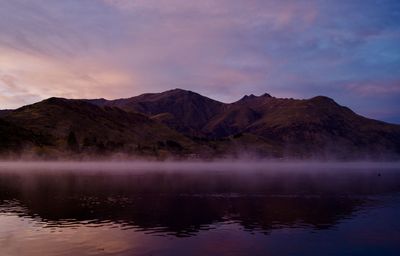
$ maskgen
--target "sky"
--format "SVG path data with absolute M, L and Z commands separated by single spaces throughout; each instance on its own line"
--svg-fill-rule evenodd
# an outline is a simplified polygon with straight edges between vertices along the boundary
M 187 89 L 224 102 L 234 102 L 246 94 L 260 95 L 266 93 L 276 97 L 299 98 L 310 98 L 317 95 L 325 95 L 365 116 L 394 123 L 400 123 L 400 0 L 201 0 L 0 0 L 0 109 L 15 108 L 53 96 L 71 98 L 125 98 L 148 92 L 159 92 L 176 88 Z

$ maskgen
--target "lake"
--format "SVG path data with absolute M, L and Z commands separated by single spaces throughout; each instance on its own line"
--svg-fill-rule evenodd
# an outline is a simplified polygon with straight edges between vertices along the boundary
M 111 162 L 72 163 L 41 162 L 0 162 L 0 256 L 74 255 L 275 255 L 400 255 L 400 163 L 272 163 L 264 162 L 177 163 Z

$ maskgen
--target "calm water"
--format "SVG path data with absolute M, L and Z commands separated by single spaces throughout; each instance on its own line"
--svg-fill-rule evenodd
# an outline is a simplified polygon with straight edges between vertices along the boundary
M 52 163 L 30 164 L 0 163 L 0 256 L 49 255 L 396 255 L 400 255 L 400 168 L 389 164 L 343 164 L 339 165 L 275 164 L 261 164 L 255 165 L 243 163 L 227 164 L 161 164 L 128 163 L 56 164 Z

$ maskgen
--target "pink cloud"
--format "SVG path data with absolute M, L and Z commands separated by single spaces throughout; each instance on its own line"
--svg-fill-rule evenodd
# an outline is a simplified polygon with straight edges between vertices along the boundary
M 389 81 L 385 82 L 383 81 L 379 82 L 375 82 L 368 81 L 364 82 L 351 83 L 344 85 L 344 89 L 345 88 L 350 91 L 355 92 L 364 96 L 385 95 L 396 94 L 400 94 L 400 81 Z

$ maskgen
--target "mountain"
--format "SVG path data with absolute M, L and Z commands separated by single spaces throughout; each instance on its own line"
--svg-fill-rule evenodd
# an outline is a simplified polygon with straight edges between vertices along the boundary
M 5 116 L 10 113 L 12 112 L 12 110 L 6 109 L 4 110 L 0 110 L 0 117 Z
M 0 146 L 7 150 L 14 140 L 14 148 L 26 143 L 44 155 L 72 154 L 93 156 L 106 152 L 110 153 L 121 152 L 130 155 L 150 155 L 158 157 L 176 156 L 183 157 L 236 157 L 247 155 L 261 157 L 330 158 L 348 159 L 359 158 L 400 158 L 400 126 L 366 118 L 356 114 L 348 108 L 340 105 L 328 97 L 320 96 L 301 100 L 276 98 L 266 93 L 260 96 L 248 95 L 233 103 L 223 103 L 186 90 L 175 89 L 166 92 L 144 94 L 130 98 L 113 100 L 99 99 L 71 100 L 59 98 L 52 98 L 5 113 L 0 118 L 1 136 L 5 137 L 9 133 L 15 132 L 6 146 Z
M 15 125 L 0 118 L 0 154 L 12 154 L 19 153 L 27 147 L 44 145 L 47 141 L 42 136 L 35 134 L 31 131 L 20 127 Z
M 175 89 L 160 93 L 149 93 L 138 96 L 125 99 L 121 99 L 108 101 L 103 99 L 89 100 L 87 101 L 100 106 L 111 106 L 120 108 L 127 111 L 138 112 L 146 115 L 155 120 L 161 121 L 161 122 L 178 131 L 187 135 L 198 136 L 202 136 L 202 129 L 216 113 L 219 113 L 224 106 L 224 104 L 206 97 L 194 92 L 180 89 Z
M 280 146 L 288 153 L 309 156 L 320 155 L 344 157 L 352 155 L 374 157 L 380 157 L 379 154 L 398 154 L 400 150 L 400 126 L 369 119 L 356 114 L 348 108 L 341 106 L 331 99 L 326 97 L 320 96 L 305 100 L 283 99 L 274 98 L 268 95 L 247 97 L 227 106 L 226 110 L 214 117 L 204 129 L 209 133 L 218 136 L 227 136 L 239 133 L 247 133 L 258 136 L 271 141 L 275 144 Z
M 116 106 L 125 110 L 145 114 L 190 137 L 199 137 L 203 139 L 219 140 L 223 143 L 212 144 L 220 153 L 241 148 L 246 151 L 262 155 L 282 156 L 287 154 L 308 157 L 315 155 L 336 156 L 341 158 L 349 156 L 366 157 L 376 157 L 400 153 L 400 126 L 369 119 L 356 114 L 348 108 L 341 106 L 330 98 L 322 96 L 301 100 L 276 98 L 266 93 L 260 96 L 247 95 L 236 102 L 228 104 L 213 100 L 190 91 L 177 89 L 159 93 L 145 94 L 132 98 L 108 101 L 104 100 L 100 101 L 102 106 Z M 94 99 L 93 103 L 98 104 Z
M 76 154 L 100 155 L 109 152 L 122 152 L 137 155 L 178 155 L 186 153 L 195 144 L 184 136 L 162 124 L 153 120 L 142 114 L 127 112 L 115 107 L 102 107 L 80 100 L 71 100 L 59 98 L 51 98 L 46 100 L 14 110 L 3 117 L 3 122 L 10 126 L 18 127 L 23 135 L 21 139 L 27 136 L 22 131 L 29 131 L 34 136 L 45 138 L 45 142 L 41 144 L 35 143 L 29 143 L 33 146 L 32 150 L 41 154 L 54 156 Z M 3 134 L 9 134 L 12 129 L 7 127 Z

